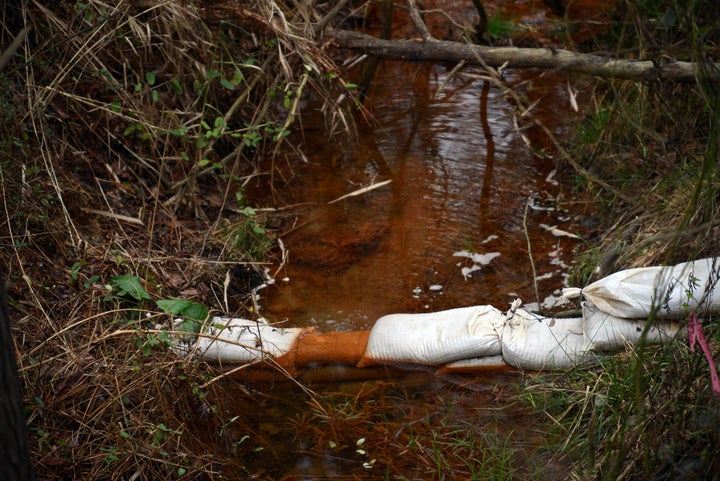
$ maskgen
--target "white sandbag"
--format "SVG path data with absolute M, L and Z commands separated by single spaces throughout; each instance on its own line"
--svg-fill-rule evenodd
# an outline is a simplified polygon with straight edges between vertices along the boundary
M 363 366 L 379 363 L 383 364 L 406 363 L 429 365 L 440 365 L 460 359 L 501 354 L 498 332 L 502 325 L 504 317 L 500 311 L 491 306 L 475 306 L 432 313 L 410 314 L 393 314 L 384 316 L 377 320 L 371 330 L 364 356 L 358 365 Z
M 615 317 L 602 311 L 595 306 L 588 302 L 583 302 L 582 309 L 584 322 L 583 331 L 585 338 L 585 346 L 588 350 L 603 351 L 611 351 L 624 348 L 626 344 L 637 344 L 640 340 L 647 320 L 628 319 Z M 645 342 L 652 343 L 670 342 L 677 334 L 680 327 L 677 322 L 669 320 L 655 320 L 647 330 Z
M 505 362 L 501 353 L 496 355 L 479 357 L 454 361 L 443 366 L 438 372 L 443 373 L 457 371 L 466 371 L 499 370 L 508 366 Z
M 583 323 L 583 318 L 548 318 L 530 313 L 522 309 L 509 312 L 501 336 L 502 354 L 505 362 L 515 367 L 534 370 L 570 368 L 580 363 L 586 358 L 584 346 Z
M 272 325 L 257 321 L 233 318 L 234 319 L 216 317 L 204 333 L 199 336 L 194 349 L 195 353 L 208 362 L 246 363 L 262 359 L 269 356 L 276 359 L 294 349 L 301 334 L 308 330 L 303 328 L 280 328 Z
M 601 310 L 616 317 L 632 319 L 646 318 L 655 306 L 657 310 L 657 318 L 680 318 L 686 316 L 689 308 L 704 314 L 720 314 L 720 290 L 716 285 L 720 272 L 720 259 L 708 258 L 680 264 L 670 267 L 662 266 L 630 269 L 617 272 L 593 283 L 582 289 L 582 295 Z

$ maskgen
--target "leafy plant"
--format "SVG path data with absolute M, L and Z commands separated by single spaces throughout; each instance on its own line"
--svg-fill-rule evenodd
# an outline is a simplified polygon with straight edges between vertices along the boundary
M 139 302 L 145 300 L 151 300 L 152 298 L 144 288 L 139 277 L 131 274 L 123 274 L 111 278 L 110 285 L 113 290 L 113 294 L 118 297 L 124 297 L 129 296 Z
M 176 316 L 180 316 L 183 320 L 179 323 L 174 325 L 174 328 L 189 333 L 199 333 L 202 325 L 207 319 L 209 315 L 209 309 L 205 306 L 196 302 L 184 299 L 165 299 L 156 301 L 159 309 L 164 312 Z
M 512 36 L 520 27 L 512 20 L 505 19 L 498 11 L 493 16 L 488 19 L 487 30 L 489 36 L 493 39 L 507 38 Z
M 198 321 L 205 321 L 207 318 L 210 310 L 205 306 L 196 302 L 184 299 L 165 299 L 156 301 L 159 308 L 164 312 Z

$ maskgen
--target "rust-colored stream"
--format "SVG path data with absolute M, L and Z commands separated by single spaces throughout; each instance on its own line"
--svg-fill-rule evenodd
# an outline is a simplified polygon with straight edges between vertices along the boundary
M 559 190 L 552 179 L 554 159 L 531 152 L 513 122 L 514 107 L 488 82 L 463 79 L 451 80 L 443 92 L 436 92 L 447 76 L 447 67 L 385 62 L 379 69 L 369 103 L 379 128 L 361 130 L 357 146 L 319 143 L 306 149 L 307 162 L 296 160 L 280 166 L 289 181 L 276 187 L 286 203 L 311 204 L 299 210 L 296 228 L 282 238 L 290 254 L 290 263 L 280 276 L 289 279 L 264 292 L 265 314 L 273 320 L 287 319 L 292 325 L 314 326 L 321 330 L 352 330 L 369 328 L 381 315 L 398 312 L 421 312 L 488 303 L 503 309 L 518 295 L 526 302 L 537 301 L 529 245 L 532 253 L 540 302 L 562 284 L 565 263 L 570 262 L 576 239 L 555 236 L 543 226 L 554 226 L 567 231 L 575 229 L 570 215 L 554 200 Z M 533 113 L 562 137 L 564 120 L 574 117 L 561 79 L 546 80 L 530 77 L 522 88 L 526 95 L 543 95 Z M 368 185 L 388 180 L 392 182 L 366 193 L 329 204 L 333 200 Z M 527 137 L 539 136 L 536 127 L 524 132 Z M 523 79 L 510 75 L 510 82 L 521 83 Z M 518 119 L 520 125 L 529 123 L 529 119 Z
M 570 107 L 567 78 L 537 71 L 507 72 L 504 80 L 533 108 L 530 116 L 521 117 L 511 98 L 488 81 L 457 75 L 448 80 L 450 66 L 381 62 L 366 103 L 372 115 L 371 123 L 361 125 L 357 143 L 325 141 L 324 132 L 313 138 L 313 121 L 322 122 L 318 112 L 304 111 L 305 142 L 298 146 L 303 156 L 289 153 L 264 169 L 273 176 L 258 176 L 247 188 L 251 199 L 266 199 L 271 190 L 277 207 L 296 206 L 283 210 L 289 229 L 281 237 L 290 255 L 275 284 L 261 291 L 262 314 L 272 322 L 285 321 L 288 326 L 310 326 L 325 332 L 367 329 L 382 315 L 401 312 L 425 312 L 487 303 L 504 310 L 517 296 L 527 302 L 543 301 L 560 287 L 580 240 L 551 233 L 548 226 L 582 234 L 555 181 L 552 143 L 532 119 L 539 120 L 561 139 L 577 116 Z M 538 419 L 512 401 L 522 378 L 518 372 L 487 374 L 473 378 L 439 378 L 424 372 L 376 381 L 309 385 L 319 394 L 317 399 L 289 383 L 264 387 L 253 412 L 257 415 L 255 431 L 239 430 L 232 447 L 242 454 L 246 469 L 261 478 L 316 479 L 461 479 L 475 472 L 510 473 L 510 477 L 533 471 L 536 479 L 562 478 L 562 472 L 544 452 L 543 419 Z M 441 467 L 434 449 L 463 445 L 459 432 L 491 436 L 456 457 Z M 369 185 L 390 180 L 388 185 L 332 203 L 335 199 Z M 225 407 L 229 415 L 248 416 L 230 401 Z M 314 398 L 325 408 L 336 406 L 329 416 L 316 407 Z M 430 447 L 434 435 L 440 444 Z
M 540 152 L 550 143 L 536 126 L 523 131 L 534 149 L 527 146 L 513 120 L 515 109 L 497 88 L 483 81 L 459 78 L 450 81 L 443 92 L 437 92 L 449 72 L 446 66 L 386 62 L 380 65 L 369 101 L 377 128 L 362 127 L 357 145 L 314 141 L 308 128 L 306 145 L 300 146 L 306 158 L 290 157 L 275 164 L 274 188 L 280 205 L 298 205 L 288 211 L 295 227 L 281 239 L 291 255 L 276 284 L 260 291 L 264 317 L 296 326 L 311 326 L 325 332 L 367 329 L 384 313 L 422 312 L 489 303 L 503 310 L 517 295 L 527 302 L 536 301 L 529 242 L 541 301 L 562 285 L 564 273 L 580 240 L 554 235 L 541 225 L 576 231 L 575 218 L 557 198 L 560 189 L 552 179 L 554 160 Z M 317 410 L 307 394 L 291 384 L 265 386 L 257 407 L 257 427 L 241 447 L 246 450 L 264 448 L 260 454 L 246 454 L 255 461 L 249 469 L 263 475 L 293 475 L 298 479 L 351 478 L 440 479 L 443 468 L 451 478 L 489 470 L 517 474 L 535 472 L 538 479 L 550 479 L 563 473 L 544 451 L 543 421 L 512 401 L 522 377 L 515 372 L 469 377 L 438 378 L 425 371 L 378 381 L 309 384 L 319 395 L 321 405 L 341 410 L 327 417 Z M 539 101 L 532 113 L 557 135 L 562 137 L 566 123 L 576 117 L 569 106 L 564 79 L 531 73 L 510 73 L 507 78 L 520 94 Z M 472 447 L 464 454 L 425 452 L 430 439 L 439 439 L 436 448 L 467 444 L 458 433 L 470 434 Z M 367 185 L 388 180 L 392 183 L 360 195 L 328 203 Z M 366 448 L 352 447 L 360 438 L 366 439 Z M 519 126 L 533 125 L 529 119 L 518 119 Z M 230 403 L 229 415 L 240 415 Z M 449 463 L 438 471 L 437 462 Z M 268 190 L 267 183 L 253 187 Z M 364 464 L 375 458 L 372 468 Z

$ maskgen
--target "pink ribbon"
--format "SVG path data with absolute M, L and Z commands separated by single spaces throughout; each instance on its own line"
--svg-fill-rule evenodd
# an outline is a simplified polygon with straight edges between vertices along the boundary
M 710 368 L 712 391 L 718 397 L 720 397 L 720 381 L 711 352 L 704 335 L 701 324 L 697 317 L 696 313 L 692 312 L 689 319 L 688 326 L 688 331 L 689 343 L 691 352 L 694 352 L 695 341 L 698 342 L 708 362 Z

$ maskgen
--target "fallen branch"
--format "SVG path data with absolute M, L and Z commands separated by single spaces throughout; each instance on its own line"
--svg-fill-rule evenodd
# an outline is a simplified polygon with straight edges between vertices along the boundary
M 333 200 L 327 203 L 332 204 L 350 197 L 357 196 L 388 184 L 392 181 L 391 179 L 380 182 L 371 184 L 365 187 L 344 195 Z
M 394 40 L 384 40 L 357 32 L 332 29 L 327 29 L 325 35 L 339 47 L 346 48 L 387 59 L 414 61 L 447 62 L 457 62 L 464 61 L 474 64 L 485 64 L 496 67 L 507 64 L 507 68 L 532 68 L 551 69 L 597 76 L 642 81 L 662 80 L 687 83 L 694 83 L 701 74 L 706 81 L 720 82 L 720 65 L 713 63 L 702 69 L 696 63 L 672 60 L 660 62 L 630 59 L 619 59 L 592 54 L 577 53 L 560 49 L 501 47 L 491 47 L 446 41 Z

